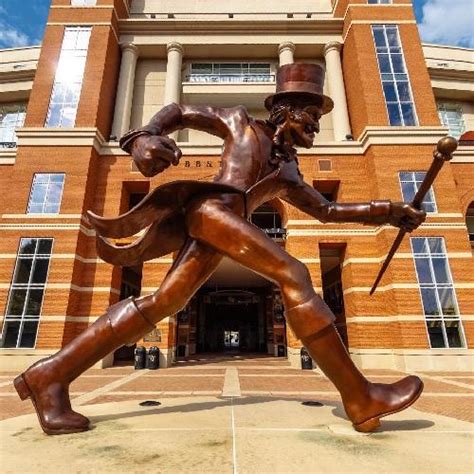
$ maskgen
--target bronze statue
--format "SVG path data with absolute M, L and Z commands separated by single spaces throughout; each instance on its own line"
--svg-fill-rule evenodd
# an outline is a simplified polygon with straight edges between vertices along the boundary
M 319 366 L 340 392 L 345 410 L 356 431 L 369 432 L 378 427 L 380 418 L 407 408 L 420 396 L 424 385 L 417 376 L 409 376 L 393 384 L 370 383 L 354 365 L 333 324 L 334 315 L 314 290 L 307 268 L 247 220 L 254 209 L 277 196 L 322 222 L 354 222 L 377 225 L 389 223 L 410 233 L 425 220 L 425 213 L 408 204 L 383 201 L 355 204 L 340 204 L 328 201 L 311 186 L 305 183 L 299 170 L 295 146 L 310 148 L 319 129 L 319 118 L 333 108 L 332 100 L 323 95 L 324 70 L 315 64 L 290 64 L 279 68 L 277 76 L 277 92 L 266 99 L 265 104 L 270 113 L 268 121 L 254 120 L 241 105 L 234 108 L 195 107 L 173 104 L 161 109 L 145 127 L 129 132 L 120 141 L 121 147 L 131 154 L 142 174 L 151 177 L 178 163 L 182 153 L 168 134 L 186 128 L 201 130 L 220 137 L 224 140 L 221 169 L 213 182 L 179 181 L 163 185 L 154 190 L 129 212 L 114 219 L 106 219 L 89 212 L 89 218 L 98 235 L 98 253 L 105 261 L 118 265 L 133 265 L 179 250 L 177 257 L 159 289 L 154 294 L 137 299 L 129 298 L 110 307 L 105 314 L 56 354 L 35 364 L 14 380 L 21 399 L 31 397 L 44 431 L 49 434 L 73 433 L 89 429 L 89 420 L 71 409 L 68 391 L 70 383 L 92 365 L 123 344 L 135 342 L 154 328 L 157 322 L 180 311 L 214 271 L 223 257 L 227 256 L 278 285 L 283 297 L 287 322 Z M 134 243 L 125 247 L 116 247 L 107 239 L 131 236 L 144 229 L 145 233 Z

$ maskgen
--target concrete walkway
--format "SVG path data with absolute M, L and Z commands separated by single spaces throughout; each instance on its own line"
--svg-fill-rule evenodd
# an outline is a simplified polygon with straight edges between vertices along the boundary
M 51 437 L 42 434 L 30 401 L 20 402 L 11 383 L 16 373 L 0 373 L 0 433 L 0 471 L 17 473 L 114 472 L 213 473 L 319 472 L 330 473 L 472 473 L 474 469 L 474 375 L 470 373 L 438 373 L 420 374 L 425 381 L 425 392 L 412 408 L 383 420 L 381 430 L 368 436 L 356 433 L 345 417 L 337 393 L 331 383 L 318 371 L 303 371 L 289 367 L 287 360 L 272 357 L 236 356 L 218 357 L 214 355 L 180 363 L 169 369 L 135 371 L 130 367 L 116 367 L 104 370 L 91 369 L 71 385 L 72 406 L 91 418 L 93 430 L 85 433 Z M 406 375 L 395 370 L 364 371 L 371 380 L 378 382 L 392 382 Z M 138 404 L 145 400 L 158 400 L 162 405 L 144 408 Z M 322 407 L 301 405 L 308 400 L 322 402 Z
M 369 435 L 357 434 L 345 419 L 339 403 L 322 400 L 324 407 L 305 406 L 298 400 L 255 397 L 224 398 L 210 397 L 185 398 L 163 398 L 159 407 L 143 407 L 132 401 L 81 406 L 81 411 L 92 419 L 93 429 L 85 433 L 52 437 L 44 435 L 40 430 L 34 415 L 25 415 L 0 422 L 1 442 L 0 455 L 2 472 L 52 473 L 75 472 L 146 472 L 185 473 L 203 472 L 216 473 L 306 472 L 343 473 L 428 473 L 444 472 L 468 473 L 473 471 L 473 424 L 438 415 L 428 415 L 412 408 L 385 421 L 380 432 Z

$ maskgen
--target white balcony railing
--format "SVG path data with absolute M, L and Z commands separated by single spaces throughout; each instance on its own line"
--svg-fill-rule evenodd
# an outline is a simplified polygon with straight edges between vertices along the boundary
M 199 83 L 203 84 L 210 83 L 275 83 L 275 74 L 205 74 L 197 74 L 195 73 L 190 75 L 186 76 L 186 82 L 193 83 Z

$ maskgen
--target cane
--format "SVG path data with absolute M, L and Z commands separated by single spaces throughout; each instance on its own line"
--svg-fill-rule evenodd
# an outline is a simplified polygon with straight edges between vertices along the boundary
M 417 209 L 421 209 L 422 203 L 425 197 L 445 162 L 449 161 L 453 158 L 453 154 L 459 144 L 455 138 L 448 136 L 441 139 L 437 145 L 437 150 L 433 153 L 434 159 L 427 173 L 412 202 L 412 206 Z M 388 254 L 370 291 L 370 296 L 374 293 L 378 285 L 390 263 L 394 255 L 398 249 L 406 233 L 403 229 L 400 229 L 398 234 Z

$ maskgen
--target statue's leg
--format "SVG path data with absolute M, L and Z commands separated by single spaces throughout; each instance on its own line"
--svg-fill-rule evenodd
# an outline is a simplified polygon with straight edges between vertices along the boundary
M 57 353 L 49 358 L 41 360 L 15 379 L 14 384 L 21 398 L 31 398 L 36 410 L 42 429 L 48 434 L 60 434 L 84 431 L 89 428 L 89 419 L 72 410 L 69 398 L 69 384 L 86 370 L 115 349 L 127 343 L 133 343 L 153 329 L 157 321 L 173 314 L 184 306 L 194 293 L 213 271 L 222 257 L 206 246 L 189 239 L 158 292 L 154 295 L 137 300 L 130 298 L 112 306 L 90 326 Z
M 214 271 L 223 257 L 222 254 L 216 252 L 214 249 L 190 238 L 181 251 L 160 287 L 154 294 L 137 299 L 136 302 L 138 307 L 147 320 L 155 324 L 163 318 L 176 313 L 183 309 L 190 299 Z
M 241 202 L 238 198 L 224 197 L 197 201 L 188 209 L 187 224 L 190 235 L 196 239 L 202 241 L 241 264 L 260 274 L 279 285 L 285 304 L 287 322 L 295 334 L 307 348 L 311 356 L 340 392 L 346 412 L 356 429 L 360 431 L 372 431 L 380 424 L 379 418 L 403 410 L 415 402 L 423 390 L 423 383 L 418 377 L 409 376 L 393 384 L 379 384 L 369 382 L 361 373 L 352 361 L 333 324 L 334 316 L 329 308 L 314 291 L 309 272 L 302 263 L 288 254 L 261 231 L 241 217 L 243 211 Z

